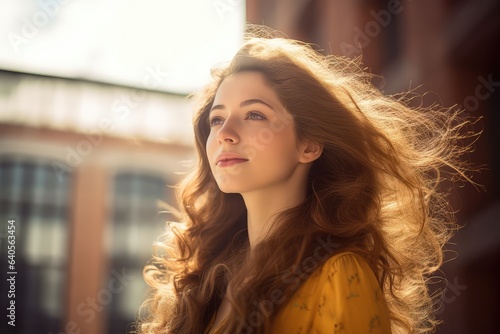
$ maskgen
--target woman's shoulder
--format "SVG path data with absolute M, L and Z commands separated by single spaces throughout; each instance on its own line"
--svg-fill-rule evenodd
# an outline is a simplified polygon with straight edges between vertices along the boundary
M 303 282 L 280 312 L 274 326 L 275 332 L 300 332 L 297 328 L 307 329 L 305 333 L 322 333 L 327 331 L 338 330 L 347 333 L 390 333 L 390 322 L 384 296 L 379 286 L 378 281 L 367 261 L 363 256 L 352 252 L 347 251 L 333 255 L 327 259 L 310 274 Z
M 374 288 L 378 286 L 375 274 L 369 265 L 367 260 L 361 255 L 350 251 L 345 251 L 333 255 L 321 262 L 316 259 L 304 259 L 298 272 L 294 272 L 294 275 L 284 276 L 284 283 L 292 283 L 292 289 L 296 291 L 295 296 L 316 296 L 325 293 L 325 288 L 327 285 L 337 291 L 330 289 L 326 289 L 338 293 L 342 290 L 350 290 L 351 288 L 360 284 L 373 286 Z M 310 275 L 306 276 L 308 272 Z
M 379 284 L 375 274 L 368 262 L 366 258 L 359 254 L 349 251 L 345 251 L 334 255 L 327 260 L 321 267 L 316 276 L 312 275 L 310 278 L 319 280 L 320 285 L 328 284 L 333 287 L 332 292 L 344 289 L 351 290 L 353 287 L 362 285 L 369 286 L 373 289 L 379 288 Z
M 366 258 L 359 254 L 351 251 L 344 251 L 335 254 L 328 258 L 323 267 L 326 266 L 334 265 L 339 266 L 343 266 L 357 264 L 364 264 L 368 265 Z
M 310 276 L 305 276 L 297 275 L 295 282 L 291 276 L 287 283 L 294 283 L 296 284 L 291 286 L 295 291 L 292 299 L 313 303 L 317 303 L 320 298 L 333 298 L 346 301 L 352 298 L 374 296 L 378 299 L 382 294 L 377 278 L 365 257 L 359 254 L 349 251 L 344 251 L 331 256 L 322 263 L 317 265 L 313 270 L 309 270 Z M 312 266 L 303 265 L 301 271 L 305 274 Z
M 367 274 L 371 276 L 374 276 L 373 272 L 366 259 L 366 258 L 359 254 L 349 251 L 345 251 L 336 254 L 327 259 L 321 266 L 317 272 L 310 277 L 330 277 L 337 274 L 344 276 L 348 274 L 355 276 L 363 275 Z

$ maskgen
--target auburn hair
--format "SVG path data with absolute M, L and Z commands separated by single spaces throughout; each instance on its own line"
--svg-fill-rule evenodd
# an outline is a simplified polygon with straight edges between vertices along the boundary
M 429 292 L 428 284 L 431 276 L 443 263 L 443 248 L 455 228 L 454 218 L 441 185 L 445 178 L 466 177 L 463 172 L 465 165 L 457 158 L 469 148 L 460 141 L 469 135 L 463 131 L 467 122 L 458 118 L 458 112 L 440 107 L 411 107 L 408 93 L 394 96 L 385 96 L 371 82 L 372 77 L 362 69 L 359 61 L 337 56 L 323 56 L 307 44 L 274 35 L 259 37 L 261 31 L 251 34 L 231 61 L 214 70 L 212 82 L 197 95 L 197 107 L 194 119 L 195 144 L 199 158 L 197 165 L 177 187 L 181 215 L 180 222 L 170 223 L 166 233 L 156 243 L 152 260 L 144 269 L 145 280 L 151 288 L 151 294 L 145 302 L 137 324 L 137 331 L 141 333 L 203 333 L 225 294 L 232 305 L 231 315 L 218 332 L 239 333 L 248 324 L 247 319 L 277 288 L 289 299 L 296 288 L 283 276 L 296 271 L 302 261 L 313 255 L 321 240 L 334 240 L 337 252 L 352 251 L 362 255 L 373 269 L 386 298 L 393 333 L 421 333 L 433 331 L 437 323 L 434 313 L 440 297 Z M 218 87 L 225 78 L 240 71 L 255 71 L 261 73 L 292 117 L 298 139 L 305 139 L 323 144 L 323 153 L 312 165 L 308 178 L 306 199 L 302 204 L 279 213 L 275 218 L 276 229 L 250 253 L 246 222 L 247 212 L 241 195 L 220 191 L 211 172 L 205 146 L 210 132 L 208 117 Z M 280 305 L 275 305 L 273 312 L 252 328 L 252 333 L 267 333 Z

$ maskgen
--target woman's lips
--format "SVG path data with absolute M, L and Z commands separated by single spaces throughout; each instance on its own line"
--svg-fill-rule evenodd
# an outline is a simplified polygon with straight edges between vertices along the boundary
M 229 152 L 223 152 L 217 157 L 216 161 L 216 165 L 220 167 L 226 167 L 241 163 L 248 161 L 249 160 L 240 155 L 235 153 Z
M 222 167 L 226 167 L 241 163 L 248 161 L 247 159 L 233 158 L 234 159 L 221 160 L 217 162 L 217 166 Z

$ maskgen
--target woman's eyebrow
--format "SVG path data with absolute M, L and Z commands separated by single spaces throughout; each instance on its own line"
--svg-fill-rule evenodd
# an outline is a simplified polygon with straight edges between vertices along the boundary
M 267 103 L 262 100 L 258 99 L 248 99 L 250 100 L 246 100 L 240 103 L 240 107 L 242 107 L 257 103 L 263 104 L 265 105 L 274 111 L 275 110 L 271 105 Z
M 262 100 L 258 99 L 250 99 L 248 100 L 243 101 L 240 103 L 240 107 L 243 107 L 248 106 L 252 104 L 256 104 L 257 103 L 262 104 L 268 107 L 274 111 L 276 110 L 270 105 Z M 221 104 L 219 104 L 213 106 L 210 111 L 217 110 L 217 109 L 222 110 L 226 109 L 225 108 L 225 106 Z

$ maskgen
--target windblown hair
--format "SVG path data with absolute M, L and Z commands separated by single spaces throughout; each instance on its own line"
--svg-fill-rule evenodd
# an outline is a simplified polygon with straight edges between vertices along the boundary
M 393 333 L 425 333 L 433 331 L 438 323 L 434 315 L 439 296 L 429 293 L 428 282 L 443 262 L 443 248 L 455 228 L 454 218 L 441 185 L 443 181 L 465 176 L 459 158 L 469 147 L 461 142 L 469 134 L 464 131 L 466 122 L 458 118 L 458 112 L 436 106 L 428 107 L 410 107 L 409 95 L 385 96 L 370 82 L 372 77 L 361 68 L 359 61 L 336 56 L 323 56 L 306 43 L 273 36 L 258 37 L 250 36 L 231 61 L 213 71 L 213 82 L 197 95 L 198 104 L 194 120 L 195 138 L 199 161 L 196 167 L 177 187 L 182 216 L 179 223 L 171 223 L 169 229 L 156 245 L 153 258 L 144 270 L 145 279 L 153 291 L 143 307 L 147 314 L 138 320 L 138 332 L 143 333 L 203 333 L 226 292 L 232 307 L 231 314 L 220 332 L 237 333 L 242 331 L 250 314 L 264 302 L 275 288 L 284 291 L 285 298 L 290 298 L 295 288 L 282 279 L 284 274 L 296 271 L 301 262 L 312 255 L 320 239 L 333 239 L 338 247 L 335 252 L 352 251 L 362 255 L 373 269 L 387 300 Z M 276 228 L 250 254 L 246 220 L 247 211 L 240 194 L 223 193 L 218 187 L 210 169 L 205 146 L 210 132 L 207 119 L 219 85 L 227 76 L 244 71 L 256 71 L 263 74 L 287 111 L 292 115 L 297 137 L 323 144 L 323 154 L 312 164 L 308 179 L 306 199 L 302 204 L 279 213 L 275 220 Z M 267 333 L 280 307 L 275 305 L 274 311 L 253 329 L 253 333 Z

